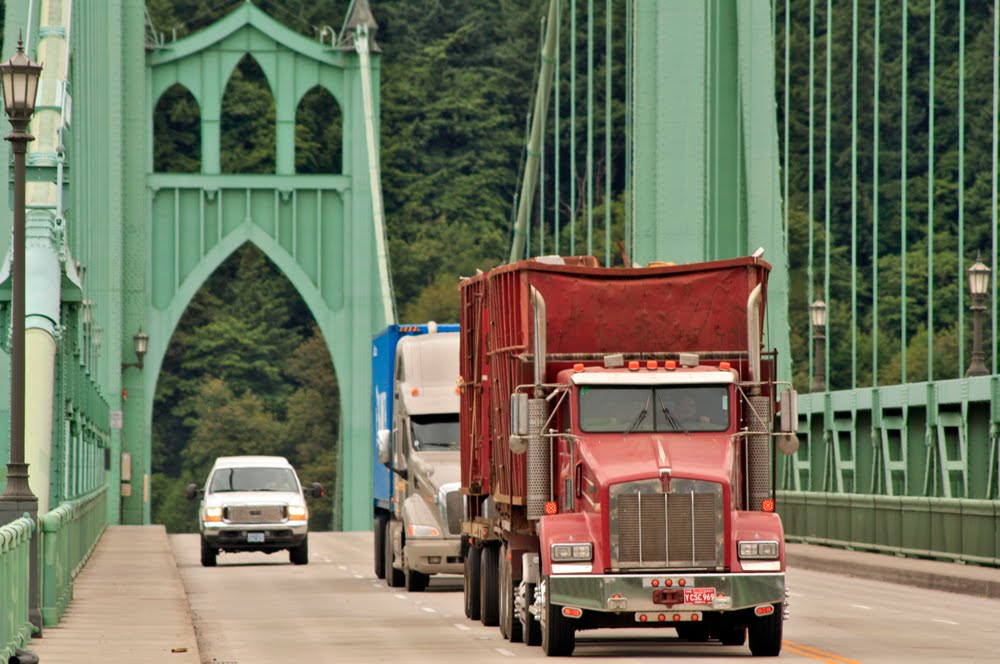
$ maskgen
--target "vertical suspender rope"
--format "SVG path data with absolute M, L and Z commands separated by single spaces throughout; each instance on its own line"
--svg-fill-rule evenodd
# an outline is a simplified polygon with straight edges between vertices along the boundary
M 360 60 L 366 143 L 367 148 L 373 215 L 374 233 L 376 241 L 376 257 L 378 266 L 384 316 L 386 325 L 395 323 L 395 315 L 393 299 L 388 271 L 388 263 L 378 157 L 375 143 L 373 97 L 370 76 L 368 29 L 366 25 L 358 25 L 355 43 Z
M 587 255 L 593 255 L 593 203 L 594 193 L 593 189 L 594 179 L 593 159 L 594 91 L 594 58 L 593 15 L 594 9 L 593 0 L 588 0 L 587 35 L 587 79 L 586 83 L 587 95 L 586 109 L 587 113 L 586 148 L 586 179 L 587 213 L 586 217 L 587 229 Z
M 606 0 L 605 17 L 605 193 L 604 197 L 605 209 L 605 267 L 611 267 L 611 234 L 612 172 L 613 174 L 611 147 L 611 112 L 612 80 L 611 76 L 612 62 L 612 0 Z
M 569 255 L 576 255 L 576 224 L 577 220 L 576 209 L 576 121 L 576 80 L 577 68 L 576 51 L 577 29 L 577 0 L 570 0 L 570 92 L 570 143 L 569 147 L 570 163 L 570 185 L 569 189 L 570 201 L 570 242 Z
M 927 173 L 928 171 L 927 198 L 928 207 L 927 220 L 927 283 L 928 287 L 927 320 L 927 381 L 934 380 L 934 295 L 934 178 L 935 174 L 934 163 L 934 147 L 935 93 L 934 89 L 935 77 L 935 8 L 936 4 L 933 0 L 930 4 L 929 32 L 928 115 L 929 124 L 927 141 L 928 151 Z
M 561 112 L 560 95 L 561 59 L 561 10 L 562 0 L 557 0 L 556 5 L 555 36 L 556 43 L 554 55 L 555 59 L 555 67 L 553 89 L 554 96 L 553 115 L 553 144 L 554 166 L 553 183 L 554 251 L 555 255 L 560 255 L 560 209 L 561 205 L 560 189 L 561 185 L 560 172 L 561 153 L 560 148 L 560 116 Z
M 965 53 L 965 0 L 961 0 L 960 4 L 959 35 L 959 50 L 958 137 L 959 142 L 958 183 L 958 218 L 957 279 L 958 293 L 957 304 L 958 326 L 958 363 L 956 376 L 963 376 L 965 372 L 964 333 L 964 287 L 965 283 L 964 260 L 964 196 L 965 190 L 964 161 L 965 157 L 964 152 L 965 140 L 964 135 L 965 113 L 964 105 Z
M 879 136 L 880 123 L 879 118 L 880 58 L 880 0 L 876 0 L 874 22 L 874 54 L 873 58 L 874 78 L 873 101 L 873 151 L 872 220 L 873 224 L 872 245 L 872 278 L 873 282 L 872 295 L 872 371 L 871 386 L 878 386 L 878 350 L 879 276 L 878 272 L 879 244 L 879 153 L 880 149 Z
M 807 298 L 810 306 L 814 300 L 814 261 L 815 241 L 814 237 L 815 215 L 814 205 L 815 137 L 815 80 L 815 0 L 810 0 L 809 15 L 809 72 L 808 77 L 809 83 L 808 150 L 808 225 Z M 810 315 L 809 320 L 808 352 L 809 362 L 808 378 L 810 387 L 813 379 L 815 364 L 813 336 L 815 332 Z
M 832 0 L 827 0 L 826 28 L 826 70 L 825 107 L 825 169 L 824 173 L 825 183 L 825 250 L 824 273 L 824 295 L 830 312 L 832 301 L 830 290 L 831 212 L 831 118 L 832 114 L 831 93 L 831 79 L 832 45 L 829 37 L 832 33 L 832 15 L 833 11 Z M 824 375 L 826 389 L 829 390 L 831 369 L 829 349 L 832 332 L 832 317 L 828 317 L 827 331 L 825 335 L 823 353 L 825 370 Z
M 908 124 L 907 120 L 908 100 L 908 0 L 903 0 L 902 16 L 901 95 L 901 156 L 900 160 L 901 176 L 901 219 L 900 242 L 901 277 L 901 309 L 900 336 L 901 340 L 900 351 L 901 368 L 900 383 L 907 383 L 907 296 L 906 292 L 907 276 L 907 191 L 908 185 L 907 146 Z
M 998 77 L 998 68 L 1000 68 L 1000 0 L 994 0 L 994 23 L 993 80 L 992 149 L 992 225 L 991 229 L 992 247 L 992 331 L 991 337 L 992 373 L 997 374 L 998 365 L 997 348 L 998 320 L 998 298 L 997 294 L 998 278 L 998 244 L 997 240 L 998 222 L 998 203 L 997 199 L 998 183 Z
M 857 389 L 857 257 L 858 251 L 857 238 L 857 103 L 858 1 L 854 0 L 852 8 L 852 62 L 851 107 L 852 111 L 851 120 L 851 310 L 851 389 Z

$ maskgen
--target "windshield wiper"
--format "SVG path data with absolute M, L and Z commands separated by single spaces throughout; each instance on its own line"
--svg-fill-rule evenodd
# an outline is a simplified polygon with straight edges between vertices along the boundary
M 635 418 L 624 431 L 623 434 L 626 435 L 634 431 L 644 420 L 648 412 L 651 398 L 651 394 L 647 398 L 647 400 L 642 410 L 637 415 Z
M 673 415 L 669 409 L 663 402 L 658 394 L 658 401 L 667 423 L 675 431 L 679 430 L 689 435 L 688 429 Z

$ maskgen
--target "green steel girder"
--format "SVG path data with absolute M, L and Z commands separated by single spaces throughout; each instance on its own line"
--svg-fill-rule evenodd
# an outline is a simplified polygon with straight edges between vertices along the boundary
M 142 324 L 150 335 L 149 350 L 137 389 L 140 399 L 124 402 L 126 435 L 135 473 L 149 473 L 149 441 L 156 380 L 173 331 L 195 293 L 225 259 L 245 243 L 253 243 L 282 271 L 306 302 L 326 341 L 341 386 L 341 451 L 339 458 L 340 527 L 351 530 L 370 528 L 370 439 L 368 350 L 371 334 L 386 324 L 383 303 L 390 294 L 380 292 L 369 165 L 365 146 L 359 57 L 352 51 L 335 50 L 296 34 L 248 3 L 199 33 L 155 50 L 148 58 L 146 70 L 146 200 L 148 224 L 137 230 L 142 240 L 126 247 L 126 272 L 134 268 L 142 288 L 124 288 L 125 338 Z M 276 172 L 273 176 L 220 174 L 221 106 L 227 80 L 245 53 L 255 57 L 269 83 L 276 105 Z M 152 174 L 152 114 L 161 95 L 176 83 L 188 89 L 200 106 L 202 134 L 201 174 Z M 301 97 L 317 85 L 328 91 L 340 106 L 343 125 L 342 174 L 294 175 L 295 115 Z M 148 495 L 135 491 L 124 499 L 124 520 L 131 523 L 149 520 Z M 376 119 L 378 60 L 372 67 Z

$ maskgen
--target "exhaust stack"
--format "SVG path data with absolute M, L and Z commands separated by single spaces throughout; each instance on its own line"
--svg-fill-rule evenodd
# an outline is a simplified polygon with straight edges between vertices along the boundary
M 529 437 L 526 463 L 527 477 L 527 519 L 536 520 L 544 516 L 544 506 L 551 496 L 550 477 L 550 466 L 551 462 L 550 447 L 542 433 L 547 417 L 547 406 L 542 386 L 544 382 L 546 359 L 546 307 L 544 297 L 533 287 L 530 287 L 530 299 L 534 312 L 534 394 L 528 405 L 528 417 Z

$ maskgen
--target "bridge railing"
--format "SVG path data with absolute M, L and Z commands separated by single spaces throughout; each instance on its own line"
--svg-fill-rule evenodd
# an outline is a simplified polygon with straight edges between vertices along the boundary
M 43 560 L 41 612 L 44 626 L 56 626 L 73 596 L 73 581 L 96 546 L 107 525 L 106 510 L 106 499 L 107 487 L 105 486 L 79 499 L 64 503 L 40 518 L 40 528 L 42 535 L 42 552 Z
M 798 453 L 779 459 L 778 505 L 789 540 L 906 555 L 1000 566 L 1000 376 L 980 377 L 801 395 Z
M 29 618 L 29 583 L 30 539 L 34 530 L 34 523 L 29 516 L 25 516 L 0 527 L 0 657 L 5 662 L 30 639 L 32 628 Z

